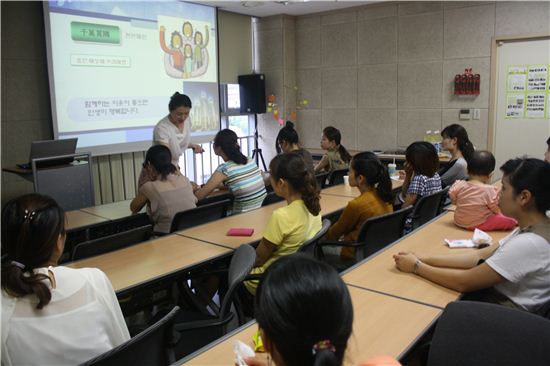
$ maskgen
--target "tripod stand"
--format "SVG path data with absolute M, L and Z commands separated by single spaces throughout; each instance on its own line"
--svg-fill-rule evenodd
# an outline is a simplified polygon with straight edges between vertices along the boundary
M 259 168 L 259 160 L 261 157 L 262 165 L 265 171 L 267 171 L 267 169 L 265 161 L 262 153 L 262 149 L 259 148 L 258 139 L 259 139 L 258 130 L 258 126 L 257 115 L 255 112 L 254 117 L 254 129 L 255 127 L 254 136 L 254 148 L 252 151 L 252 159 L 255 159 L 257 165 Z

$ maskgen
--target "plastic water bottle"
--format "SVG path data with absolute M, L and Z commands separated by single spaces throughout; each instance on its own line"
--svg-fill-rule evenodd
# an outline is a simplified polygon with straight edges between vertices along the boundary
M 441 139 L 439 130 L 435 130 L 433 134 L 432 140 L 438 154 L 442 151 Z

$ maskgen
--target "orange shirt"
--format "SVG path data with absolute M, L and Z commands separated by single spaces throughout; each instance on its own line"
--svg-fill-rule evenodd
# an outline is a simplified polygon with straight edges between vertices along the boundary
M 391 204 L 384 202 L 375 191 L 367 191 L 348 203 L 337 222 L 330 228 L 326 236 L 326 240 L 337 240 L 343 235 L 345 241 L 354 242 L 357 240 L 362 224 L 369 218 L 374 217 L 393 212 L 393 208 Z M 355 253 L 354 248 L 349 248 L 343 247 L 341 257 L 354 257 Z
M 466 228 L 473 227 L 481 224 L 487 220 L 491 215 L 501 213 L 498 204 L 498 199 L 499 189 L 494 186 L 475 181 L 468 181 L 458 180 L 452 186 L 449 191 L 449 196 L 456 207 L 454 218 L 455 225 Z

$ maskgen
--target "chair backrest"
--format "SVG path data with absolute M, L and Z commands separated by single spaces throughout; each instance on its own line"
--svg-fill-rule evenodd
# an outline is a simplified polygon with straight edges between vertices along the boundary
M 85 362 L 80 366 L 100 366 L 140 364 L 145 365 L 168 365 L 170 361 L 166 351 L 169 342 L 172 336 L 172 326 L 175 317 L 179 310 L 179 306 L 175 306 L 170 312 L 157 322 L 139 334 L 122 344 L 105 353 Z
M 358 261 L 366 258 L 382 249 L 402 237 L 407 216 L 412 212 L 414 207 L 410 206 L 394 212 L 371 218 L 365 221 L 360 229 L 357 242 L 364 244 L 356 249 L 356 258 Z
M 330 173 L 329 172 L 318 174 L 315 176 L 318 184 L 319 189 L 321 189 L 325 188 L 327 179 L 329 177 Z
M 211 195 L 197 202 L 196 206 L 199 207 L 225 200 L 229 199 L 232 203 L 234 197 L 231 193 L 227 192 L 225 193 L 220 193 L 213 195 Z
M 480 302 L 459 301 L 448 304 L 437 323 L 428 355 L 427 366 L 452 366 L 467 365 L 471 366 L 522 365 L 550 365 L 550 321 L 538 316 L 524 311 L 508 308 L 504 306 Z
M 338 185 L 339 184 L 344 184 L 344 180 L 343 176 L 348 175 L 348 168 L 344 168 L 346 169 L 341 169 L 332 171 L 330 174 L 328 181 L 328 186 Z
M 316 256 L 316 248 L 317 244 L 322 237 L 327 233 L 331 225 L 331 221 L 327 219 L 323 219 L 321 229 L 310 239 L 306 241 L 299 247 L 298 252 L 304 253 L 312 256 Z
M 231 200 L 227 199 L 224 200 L 208 204 L 195 208 L 179 212 L 175 215 L 172 221 L 170 232 L 174 232 L 213 221 L 226 217 L 228 209 L 231 204 Z
M 228 271 L 228 289 L 223 299 L 220 310 L 219 317 L 223 320 L 230 310 L 233 299 L 237 288 L 248 275 L 253 267 L 256 259 L 256 250 L 250 245 L 244 244 L 237 248 L 232 257 Z
M 74 261 L 98 255 L 117 250 L 149 240 L 153 232 L 153 226 L 150 224 L 137 228 L 92 240 L 77 244 L 73 249 L 71 259 Z
M 415 205 L 411 216 L 413 228 L 416 228 L 422 225 L 436 217 L 440 212 L 442 205 L 442 201 L 446 195 L 448 190 L 448 186 L 447 188 L 437 192 L 421 197 Z
M 96 224 L 92 225 L 88 228 L 88 240 L 92 240 L 96 239 L 131 230 L 132 229 L 142 227 L 151 224 L 151 221 L 146 213 L 142 213 L 138 214 L 124 217 L 110 221 Z
M 275 192 L 271 192 L 267 194 L 263 201 L 262 206 L 270 205 L 271 204 L 285 200 L 283 199 L 285 198 L 278 196 Z

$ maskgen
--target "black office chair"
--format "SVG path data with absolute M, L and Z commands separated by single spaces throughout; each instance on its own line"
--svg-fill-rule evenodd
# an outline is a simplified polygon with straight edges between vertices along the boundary
M 232 204 L 234 197 L 231 193 L 227 192 L 226 193 L 222 193 L 214 195 L 209 196 L 197 202 L 196 206 L 199 207 L 218 202 L 226 200 L 230 200 Z
M 138 364 L 147 365 L 168 365 L 176 361 L 171 349 L 172 337 L 172 325 L 179 310 L 179 306 L 175 306 L 170 312 L 157 322 L 145 330 L 124 343 L 80 365 L 83 366 L 112 366 Z
M 245 244 L 236 249 L 232 257 L 227 274 L 227 291 L 224 295 L 219 310 L 216 315 L 211 315 L 200 312 L 181 312 L 178 316 L 174 328 L 176 332 L 180 333 L 181 337 L 175 348 L 176 356 L 178 359 L 189 354 L 226 334 L 229 323 L 233 319 L 235 315 L 231 310 L 232 305 L 236 307 L 237 315 L 240 318 L 238 306 L 235 303 L 236 292 L 253 267 L 256 257 L 255 249 L 251 245 Z M 186 284 L 180 285 L 180 290 L 186 292 L 187 297 L 196 297 L 195 293 Z M 205 276 L 211 275 L 207 272 L 198 275 Z
M 410 206 L 409 207 L 387 214 L 371 218 L 365 221 L 362 226 L 359 233 L 357 242 L 352 243 L 341 241 L 328 241 L 318 243 L 319 253 L 319 257 L 335 267 L 337 270 L 341 271 L 381 250 L 402 237 L 406 218 L 412 211 L 414 207 Z M 355 260 L 344 260 L 337 256 L 325 255 L 322 250 L 322 246 L 330 246 L 351 247 L 355 248 Z
M 314 257 L 318 256 L 317 255 L 317 245 L 320 239 L 325 236 L 329 229 L 331 225 L 331 221 L 327 219 L 323 219 L 321 228 L 315 236 L 308 240 L 303 243 L 299 248 L 297 252 L 305 253 Z
M 431 220 L 435 217 L 442 212 L 443 201 L 447 195 L 449 187 L 448 187 L 440 191 L 421 197 L 418 201 L 414 206 L 414 209 L 411 215 L 412 223 L 411 229 L 415 229 Z
M 128 231 L 132 229 L 145 226 L 152 223 L 151 222 L 147 214 L 143 213 L 132 215 L 103 223 L 100 223 L 90 226 L 88 230 L 88 240 L 92 240 L 122 232 Z
M 262 206 L 266 206 L 274 203 L 279 202 L 284 200 L 284 198 L 279 196 L 274 192 L 271 192 L 267 194 L 263 201 Z
M 231 200 L 227 199 L 224 200 L 208 204 L 195 208 L 179 212 L 173 218 L 171 226 L 170 233 L 203 224 L 223 218 L 227 216 L 227 212 L 231 204 Z
M 328 172 L 324 173 L 316 174 L 316 177 L 315 175 L 318 184 L 318 188 L 321 189 L 325 188 L 327 180 L 330 174 L 331 173 Z
M 464 366 L 539 365 L 550 365 L 550 321 L 525 311 L 508 308 L 504 306 L 480 302 L 460 301 L 448 304 L 437 323 L 428 355 L 427 366 Z
M 117 250 L 149 240 L 153 233 L 153 226 L 150 224 L 144 226 L 107 236 L 77 244 L 73 249 L 71 259 L 73 261 L 99 255 Z
M 344 176 L 348 175 L 349 168 L 344 168 L 346 169 L 341 169 L 332 171 L 328 179 L 328 186 L 338 185 L 339 184 L 343 184 L 344 182 Z

